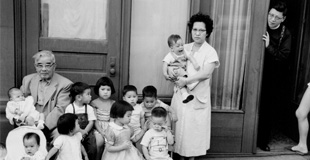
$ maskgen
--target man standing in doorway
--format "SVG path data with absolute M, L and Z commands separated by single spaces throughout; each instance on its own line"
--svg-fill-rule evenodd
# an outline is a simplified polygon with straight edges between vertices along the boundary
M 291 35 L 289 31 L 283 23 L 286 18 L 287 8 L 285 2 L 279 2 L 270 8 L 268 15 L 268 22 L 267 31 L 265 35 L 263 35 L 263 39 L 265 42 L 265 54 L 263 70 L 263 74 L 261 96 L 260 113 L 259 118 L 258 135 L 257 146 L 264 151 L 271 151 L 268 145 L 270 138 L 271 130 L 275 122 L 279 120 L 282 117 L 277 117 L 281 110 L 281 106 L 283 108 L 284 102 L 287 98 L 287 91 L 289 66 L 288 59 L 291 49 Z

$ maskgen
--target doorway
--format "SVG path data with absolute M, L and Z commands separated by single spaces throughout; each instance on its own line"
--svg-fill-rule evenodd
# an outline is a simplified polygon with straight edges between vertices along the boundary
M 284 91 L 288 93 L 288 98 L 283 98 L 281 109 L 277 110 L 278 118 L 277 117 L 273 126 L 272 125 L 271 139 L 269 145 L 271 149 L 271 152 L 291 152 L 284 147 L 295 145 L 299 138 L 298 133 L 298 125 L 296 117 L 295 112 L 300 102 L 302 96 L 307 86 L 309 79 L 308 69 L 304 67 L 309 68 L 307 64 L 309 58 L 308 54 L 309 50 L 305 52 L 304 50 L 304 40 L 307 36 L 305 34 L 305 30 L 309 30 L 304 20 L 308 17 L 309 11 L 309 3 L 305 0 L 298 1 L 286 0 L 287 8 L 288 8 L 287 17 L 284 23 L 290 31 L 292 36 L 291 52 L 288 59 L 289 61 L 288 88 Z M 280 0 L 270 0 L 270 6 L 271 6 Z M 259 149 L 256 151 L 259 153 L 268 153 L 263 151 Z M 302 67 L 305 70 L 301 70 Z M 309 29 L 309 23 L 308 26 Z M 309 41 L 309 35 L 308 38 Z

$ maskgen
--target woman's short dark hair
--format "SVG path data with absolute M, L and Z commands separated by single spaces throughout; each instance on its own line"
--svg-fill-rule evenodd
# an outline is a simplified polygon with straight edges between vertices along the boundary
M 165 108 L 161 107 L 156 107 L 152 110 L 151 114 L 152 116 L 157 117 L 162 117 L 166 118 L 167 114 L 167 112 Z
M 126 85 L 125 87 L 124 85 L 123 91 L 123 95 L 124 97 L 126 93 L 130 91 L 133 91 L 137 93 L 137 88 L 135 86 L 131 85 Z
M 110 111 L 110 117 L 113 118 L 123 118 L 127 111 L 133 111 L 134 109 L 128 102 L 121 100 L 114 102 L 113 104 Z
M 279 2 L 272 6 L 270 9 L 271 11 L 272 8 L 278 11 L 278 12 L 282 12 L 283 16 L 286 16 L 287 12 L 287 7 L 285 2 L 281 1 L 279 1 Z
M 203 14 L 199 12 L 196 14 L 192 15 L 188 23 L 189 31 L 191 33 L 193 26 L 195 22 L 201 22 L 205 24 L 207 36 L 206 37 L 208 38 L 212 32 L 213 30 L 213 20 L 209 17 L 211 16 Z
M 111 79 L 107 77 L 101 77 L 96 83 L 96 84 L 94 88 L 94 93 L 99 96 L 99 88 L 102 86 L 109 86 L 111 89 L 111 94 L 114 94 L 115 93 L 115 89 L 113 83 Z
M 173 34 L 169 36 L 167 42 L 168 42 L 168 46 L 170 47 L 174 46 L 172 45 L 174 44 L 180 39 L 182 38 L 180 36 L 176 34 Z
M 62 134 L 67 135 L 76 127 L 75 124 L 77 119 L 78 119 L 77 115 L 70 113 L 66 113 L 59 117 L 59 118 L 57 122 L 57 128 L 59 133 Z
M 26 133 L 23 138 L 23 141 L 27 140 L 31 138 L 34 138 L 39 146 L 40 144 L 40 139 L 39 135 L 33 132 L 28 132 L 30 133 Z
M 145 87 L 144 87 L 142 91 L 143 98 L 148 97 L 153 97 L 157 98 L 157 90 L 154 86 L 150 85 Z
M 90 89 L 90 86 L 87 84 L 83 82 L 77 82 L 73 84 L 70 90 L 70 95 L 69 95 L 71 98 L 71 102 L 74 102 L 77 95 L 83 94 L 83 93 L 86 89 Z

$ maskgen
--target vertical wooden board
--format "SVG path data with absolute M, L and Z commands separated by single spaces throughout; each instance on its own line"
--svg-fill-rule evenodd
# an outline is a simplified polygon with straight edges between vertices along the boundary
M 256 153 L 256 140 L 257 130 L 258 120 L 257 122 L 258 116 L 258 110 L 260 95 L 260 91 L 261 85 L 263 60 L 264 44 L 262 40 L 262 36 L 266 30 L 267 16 L 268 12 L 269 0 L 262 0 L 258 1 L 253 1 L 252 8 L 251 35 L 250 42 L 249 51 L 246 68 L 244 88 L 243 106 L 245 114 L 244 117 L 244 122 L 242 142 L 242 148 L 241 153 Z

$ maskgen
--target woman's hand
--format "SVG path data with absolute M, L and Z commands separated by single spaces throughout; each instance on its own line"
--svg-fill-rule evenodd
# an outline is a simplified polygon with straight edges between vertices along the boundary
M 181 88 L 185 86 L 187 83 L 186 79 L 188 78 L 181 77 L 180 76 L 176 82 L 175 80 L 175 84 L 179 87 Z

